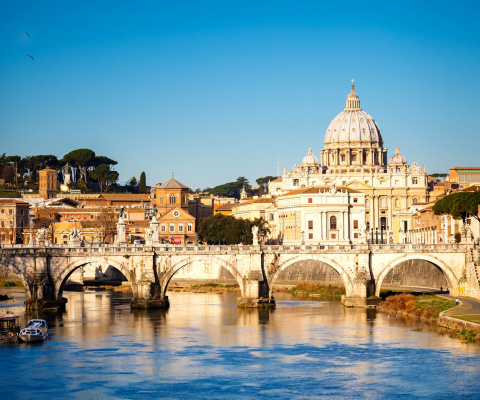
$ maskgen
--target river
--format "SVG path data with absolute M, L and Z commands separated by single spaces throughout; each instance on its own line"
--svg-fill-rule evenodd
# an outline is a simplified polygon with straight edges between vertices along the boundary
M 44 315 L 50 327 L 50 336 L 45 343 L 34 345 L 0 346 L 1 399 L 117 399 L 254 398 L 347 399 L 426 398 L 431 399 L 480 398 L 480 347 L 428 331 L 417 322 L 387 316 L 372 310 L 343 308 L 339 301 L 301 300 L 290 295 L 277 293 L 277 310 L 241 310 L 236 307 L 236 293 L 210 294 L 169 292 L 171 306 L 168 311 L 129 310 L 130 294 L 106 291 L 64 292 L 68 300 L 66 313 L 58 315 Z M 23 305 L 25 294 L 21 289 L 1 289 L 16 298 L 7 304 L 0 303 L 2 316 L 8 310 L 21 315 L 22 327 L 27 321 Z

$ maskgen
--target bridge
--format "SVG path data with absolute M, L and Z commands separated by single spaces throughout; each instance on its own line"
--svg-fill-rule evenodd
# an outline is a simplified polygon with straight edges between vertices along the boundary
M 178 271 L 186 266 L 216 265 L 228 270 L 239 284 L 241 292 L 238 302 L 238 307 L 274 307 L 273 289 L 282 271 L 297 263 L 310 260 L 323 262 L 338 272 L 347 292 L 342 299 L 344 306 L 362 307 L 375 305 L 384 279 L 391 270 L 405 261 L 422 260 L 432 263 L 443 272 L 451 294 L 458 296 L 469 296 L 480 300 L 479 272 L 476 265 L 478 251 L 467 245 L 450 244 L 322 245 L 185 246 L 167 245 L 131 245 L 123 244 L 101 245 L 56 245 L 46 243 L 42 245 L 29 244 L 5 245 L 0 249 L 0 265 L 19 276 L 25 286 L 27 294 L 26 306 L 28 310 L 39 309 L 62 309 L 66 300 L 62 296 L 65 285 L 69 278 L 77 269 L 91 263 L 107 268 L 111 266 L 122 272 L 131 286 L 133 294 L 131 308 L 167 308 L 169 304 L 167 289 L 170 281 Z

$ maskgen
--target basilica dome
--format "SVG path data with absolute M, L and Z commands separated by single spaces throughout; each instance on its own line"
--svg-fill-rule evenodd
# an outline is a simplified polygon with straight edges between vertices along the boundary
M 398 146 L 397 145 L 395 154 L 392 156 L 390 160 L 390 164 L 407 164 L 407 161 L 405 157 L 401 154 Z
M 308 154 L 304 157 L 302 161 L 302 165 L 307 166 L 315 165 L 319 165 L 319 162 L 316 156 L 313 155 L 312 148 L 310 147 L 308 151 Z
M 353 82 L 350 94 L 347 96 L 346 107 L 343 112 L 337 115 L 330 124 L 327 130 L 324 143 L 326 148 L 344 143 L 357 143 L 362 142 L 362 147 L 365 145 L 375 147 L 383 147 L 383 140 L 380 129 L 374 119 L 367 113 L 360 108 L 360 102 L 358 96 L 355 92 Z

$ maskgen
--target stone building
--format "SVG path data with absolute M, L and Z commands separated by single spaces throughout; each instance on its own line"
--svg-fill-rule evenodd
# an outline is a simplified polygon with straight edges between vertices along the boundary
M 298 189 L 284 194 L 276 198 L 275 222 L 277 239 L 280 243 L 289 244 L 301 243 L 306 244 L 326 244 L 330 243 L 347 244 L 366 242 L 365 231 L 365 197 L 363 193 L 347 187 L 314 187 Z
M 0 199 L 0 241 L 3 243 L 20 243 L 23 241 L 22 236 L 23 230 L 29 227 L 29 203 L 14 199 L 5 199 Z
M 46 199 L 55 198 L 57 194 L 57 170 L 51 169 L 47 166 L 45 169 L 38 171 L 39 179 L 39 197 Z
M 285 170 L 280 178 L 269 183 L 269 193 L 278 196 L 297 189 L 315 187 L 329 187 L 333 185 L 349 188 L 361 192 L 365 195 L 365 218 L 366 230 L 391 230 L 393 223 L 393 213 L 407 208 L 414 203 L 428 201 L 428 176 L 425 168 L 421 169 L 415 161 L 410 166 L 397 145 L 395 153 L 387 164 L 387 150 L 384 146 L 383 136 L 377 123 L 371 116 L 360 108 L 360 101 L 352 83 L 352 89 L 347 98 L 346 107 L 330 124 L 325 135 L 324 147 L 321 151 L 321 163 L 310 148 L 300 165 L 294 165 L 290 171 Z

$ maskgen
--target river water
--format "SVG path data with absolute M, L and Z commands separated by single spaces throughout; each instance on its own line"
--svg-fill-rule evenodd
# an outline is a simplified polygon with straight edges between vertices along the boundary
M 345 399 L 426 398 L 431 399 L 480 398 L 480 347 L 476 344 L 469 344 L 419 328 L 419 323 L 392 317 L 371 310 L 343 308 L 339 301 L 300 300 L 287 294 L 276 294 L 277 308 L 273 311 L 236 309 L 236 293 L 210 294 L 186 293 L 169 293 L 171 308 L 166 312 L 150 310 L 129 310 L 130 293 L 88 292 L 64 292 L 68 300 L 66 314 L 44 316 L 50 327 L 50 336 L 45 343 L 36 345 L 0 346 L 1 399 L 116 399 L 255 398 Z M 16 300 L 0 304 L 2 316 L 8 310 L 21 315 L 22 327 L 30 317 L 24 315 L 25 293 L 18 289 L 1 290 L 15 296 Z

